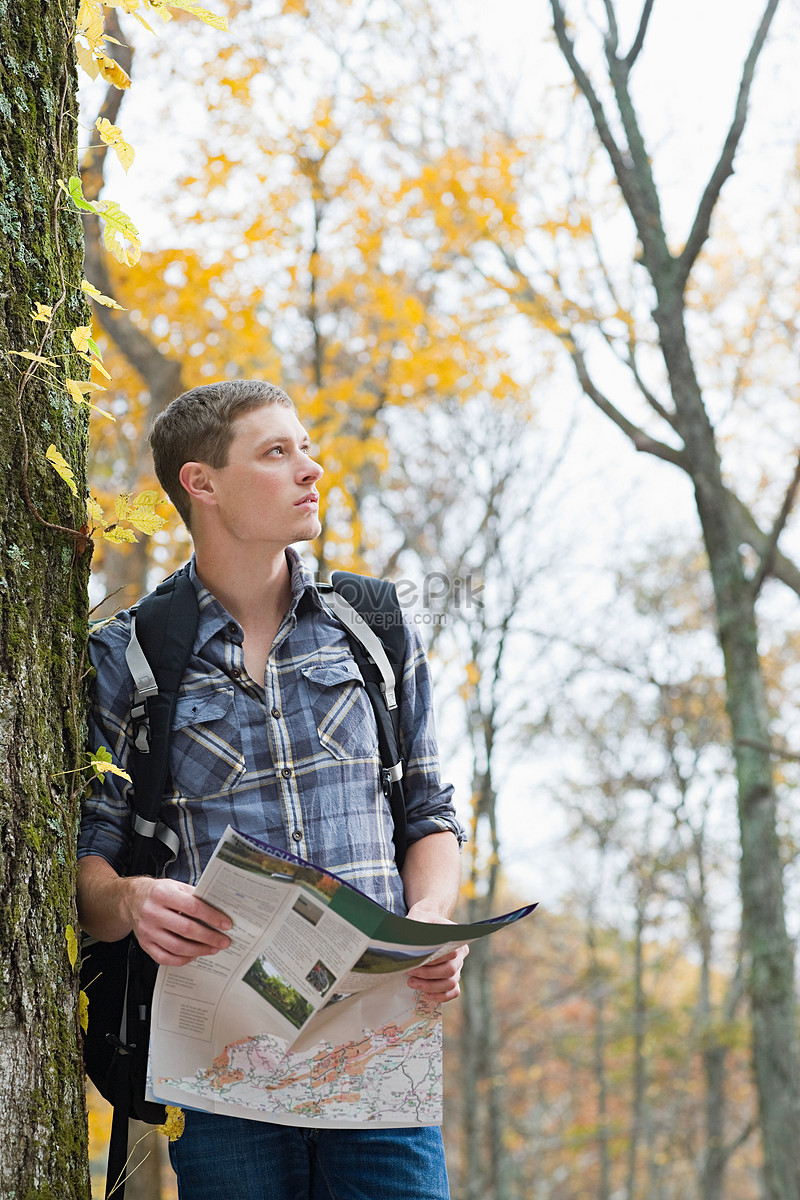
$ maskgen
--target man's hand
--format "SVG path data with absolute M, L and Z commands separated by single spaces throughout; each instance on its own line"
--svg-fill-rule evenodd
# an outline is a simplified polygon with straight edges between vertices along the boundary
M 193 886 L 175 880 L 135 877 L 129 879 L 124 908 L 140 946 L 159 964 L 181 966 L 201 956 L 213 954 L 231 945 L 224 931 L 232 928 L 232 923 L 226 915 L 195 897 Z
M 77 889 L 79 918 L 84 931 L 101 941 L 117 941 L 133 931 L 142 948 L 158 963 L 166 965 L 183 965 L 203 955 L 213 954 L 231 945 L 225 931 L 232 929 L 232 922 L 226 915 L 195 897 L 193 887 L 183 882 L 144 876 L 122 877 L 101 857 L 90 855 L 79 860 Z
M 464 960 L 469 952 L 469 946 L 463 945 L 421 967 L 415 968 L 408 976 L 409 986 L 423 993 L 437 1004 L 455 999 L 460 995 L 460 975 Z M 435 924 L 453 924 L 455 923 L 426 908 L 423 901 L 410 908 L 406 916 L 414 920 Z

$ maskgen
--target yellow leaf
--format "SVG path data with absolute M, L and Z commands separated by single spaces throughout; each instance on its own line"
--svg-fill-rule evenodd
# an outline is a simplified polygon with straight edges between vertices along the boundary
M 46 457 L 57 473 L 64 481 L 70 489 L 73 495 L 77 496 L 77 488 L 72 469 L 53 444 L 51 444 L 46 451 Z
M 78 1013 L 80 1026 L 85 1034 L 88 1030 L 88 1018 L 89 1000 L 85 991 L 81 990 L 79 994 Z
M 156 513 L 150 508 L 132 508 L 127 520 L 140 532 L 150 535 L 161 529 L 166 523 L 165 519 Z
M 94 412 L 113 423 L 116 423 L 116 417 L 106 410 L 104 410 L 93 404 L 89 404 L 89 408 Z
M 138 540 L 132 530 L 119 525 L 114 525 L 104 531 L 103 536 L 105 539 L 113 544 L 126 543 L 134 543 Z
M 113 148 L 123 168 L 126 172 L 134 161 L 135 153 L 130 144 L 125 141 L 120 128 L 104 118 L 98 118 L 95 124 L 102 141 Z
M 76 42 L 75 46 L 77 61 L 82 70 L 92 79 L 96 79 L 99 74 L 99 68 L 96 60 L 90 49 L 80 42 Z
M 96 370 L 101 375 L 107 380 L 111 380 L 111 375 L 96 358 L 87 356 L 83 359 Z
M 76 393 L 80 396 L 95 391 L 106 391 L 104 386 L 93 381 L 86 380 L 78 381 L 66 378 L 65 383 L 70 394 Z
M 47 366 L 56 367 L 57 365 L 54 361 L 48 358 L 37 355 L 29 351 L 19 351 L 11 350 L 7 352 L 10 355 L 15 355 Z
M 97 525 L 104 527 L 106 524 L 101 506 L 94 496 L 90 494 L 86 501 L 89 519 Z
M 43 305 L 36 301 L 36 312 L 31 314 L 31 318 L 34 322 L 39 321 L 46 323 L 52 317 L 53 311 L 52 307 Z
M 130 775 L 118 766 L 103 759 L 99 759 L 92 757 L 89 765 L 93 768 L 102 782 L 105 773 L 110 773 L 115 776 L 120 777 L 131 783 L 132 781 Z
M 195 16 L 208 25 L 220 31 L 228 31 L 228 26 L 226 18 L 201 7 L 191 3 L 190 0 L 168 0 L 170 7 L 177 8 Z
M 78 956 L 78 943 L 75 931 L 71 924 L 66 927 L 66 938 L 68 958 L 72 968 L 75 968 Z
M 120 7 L 126 12 L 135 17 L 146 30 L 156 36 L 153 29 L 146 22 L 138 10 L 140 6 L 140 0 L 105 0 L 105 7 Z
M 73 344 L 80 353 L 86 354 L 89 349 L 89 344 L 92 333 L 92 329 L 91 325 L 77 327 L 73 329 L 70 336 Z
M 127 519 L 130 509 L 129 496 L 126 494 L 118 494 L 115 500 L 115 514 L 117 523 Z
M 165 22 L 172 20 L 172 16 L 163 0 L 150 0 L 150 6 L 154 11 L 158 13 Z
M 163 497 L 157 490 L 145 490 L 136 495 L 132 503 L 134 507 L 152 507 L 157 504 L 162 502 Z
M 88 281 L 84 279 L 81 284 L 81 290 L 97 303 L 103 306 L 122 311 L 127 311 L 112 298 L 107 296 L 102 293 Z
M 86 39 L 92 47 L 101 48 L 103 43 L 104 24 L 103 15 L 103 6 L 100 0 L 81 0 L 76 23 L 76 33 Z
M 185 1124 L 185 1116 L 181 1108 L 171 1105 L 166 1105 L 166 1121 L 161 1125 L 157 1126 L 158 1131 L 165 1135 L 172 1142 L 177 1140 L 183 1135 Z
M 141 252 L 141 245 L 138 232 L 131 220 L 115 200 L 98 201 L 96 206 L 104 220 L 103 240 L 106 247 L 121 264 L 132 266 L 138 262 Z M 130 242 L 130 248 L 125 246 L 125 241 Z
M 94 407 L 84 398 L 85 394 L 96 390 L 103 391 L 107 390 L 101 385 L 91 381 L 79 381 L 68 378 L 65 381 L 65 386 L 68 393 L 76 405 L 86 404 L 90 407 Z
M 114 60 L 107 55 L 103 54 L 98 57 L 97 62 L 99 72 L 107 82 L 122 90 L 130 88 L 131 84 L 130 78 L 121 66 Z

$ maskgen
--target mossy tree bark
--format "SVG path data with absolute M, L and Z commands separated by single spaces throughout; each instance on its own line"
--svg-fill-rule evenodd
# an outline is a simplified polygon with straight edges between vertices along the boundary
M 83 744 L 81 688 L 86 627 L 86 580 L 89 556 L 82 538 L 69 532 L 84 523 L 86 421 L 58 381 L 84 377 L 86 369 L 71 347 L 70 330 L 89 319 L 80 289 L 83 253 L 81 223 L 59 190 L 57 181 L 76 173 L 76 83 L 73 55 L 74 9 L 37 0 L 0 0 L 0 357 L 0 451 L 3 467 L 0 489 L 0 1031 L 0 1196 L 60 1200 L 89 1197 L 85 1107 L 78 1041 L 76 972 L 68 957 L 67 926 L 78 927 L 74 909 L 75 836 L 81 789 L 73 772 Z M 52 443 L 74 468 L 78 494 L 74 497 L 44 457 Z M 36 301 L 54 309 L 49 322 L 31 322 Z M 19 356 L 20 351 L 36 352 L 58 364 L 50 368 Z

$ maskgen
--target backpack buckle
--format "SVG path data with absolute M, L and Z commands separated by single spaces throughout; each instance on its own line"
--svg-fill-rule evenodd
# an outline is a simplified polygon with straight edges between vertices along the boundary
M 131 717 L 133 725 L 134 741 L 134 746 L 140 753 L 147 754 L 150 750 L 150 726 L 147 717 L 147 706 L 145 700 L 140 700 L 131 707 Z

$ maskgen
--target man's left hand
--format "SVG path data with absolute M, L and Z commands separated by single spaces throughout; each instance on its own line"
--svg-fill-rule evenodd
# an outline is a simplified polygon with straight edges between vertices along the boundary
M 421 992 L 437 1003 L 453 1000 L 460 995 L 460 975 L 463 963 L 469 951 L 468 945 L 462 945 L 439 958 L 413 970 L 408 977 L 409 986 Z M 455 923 L 424 908 L 421 903 L 410 908 L 407 915 L 411 919 L 428 923 L 445 924 Z

